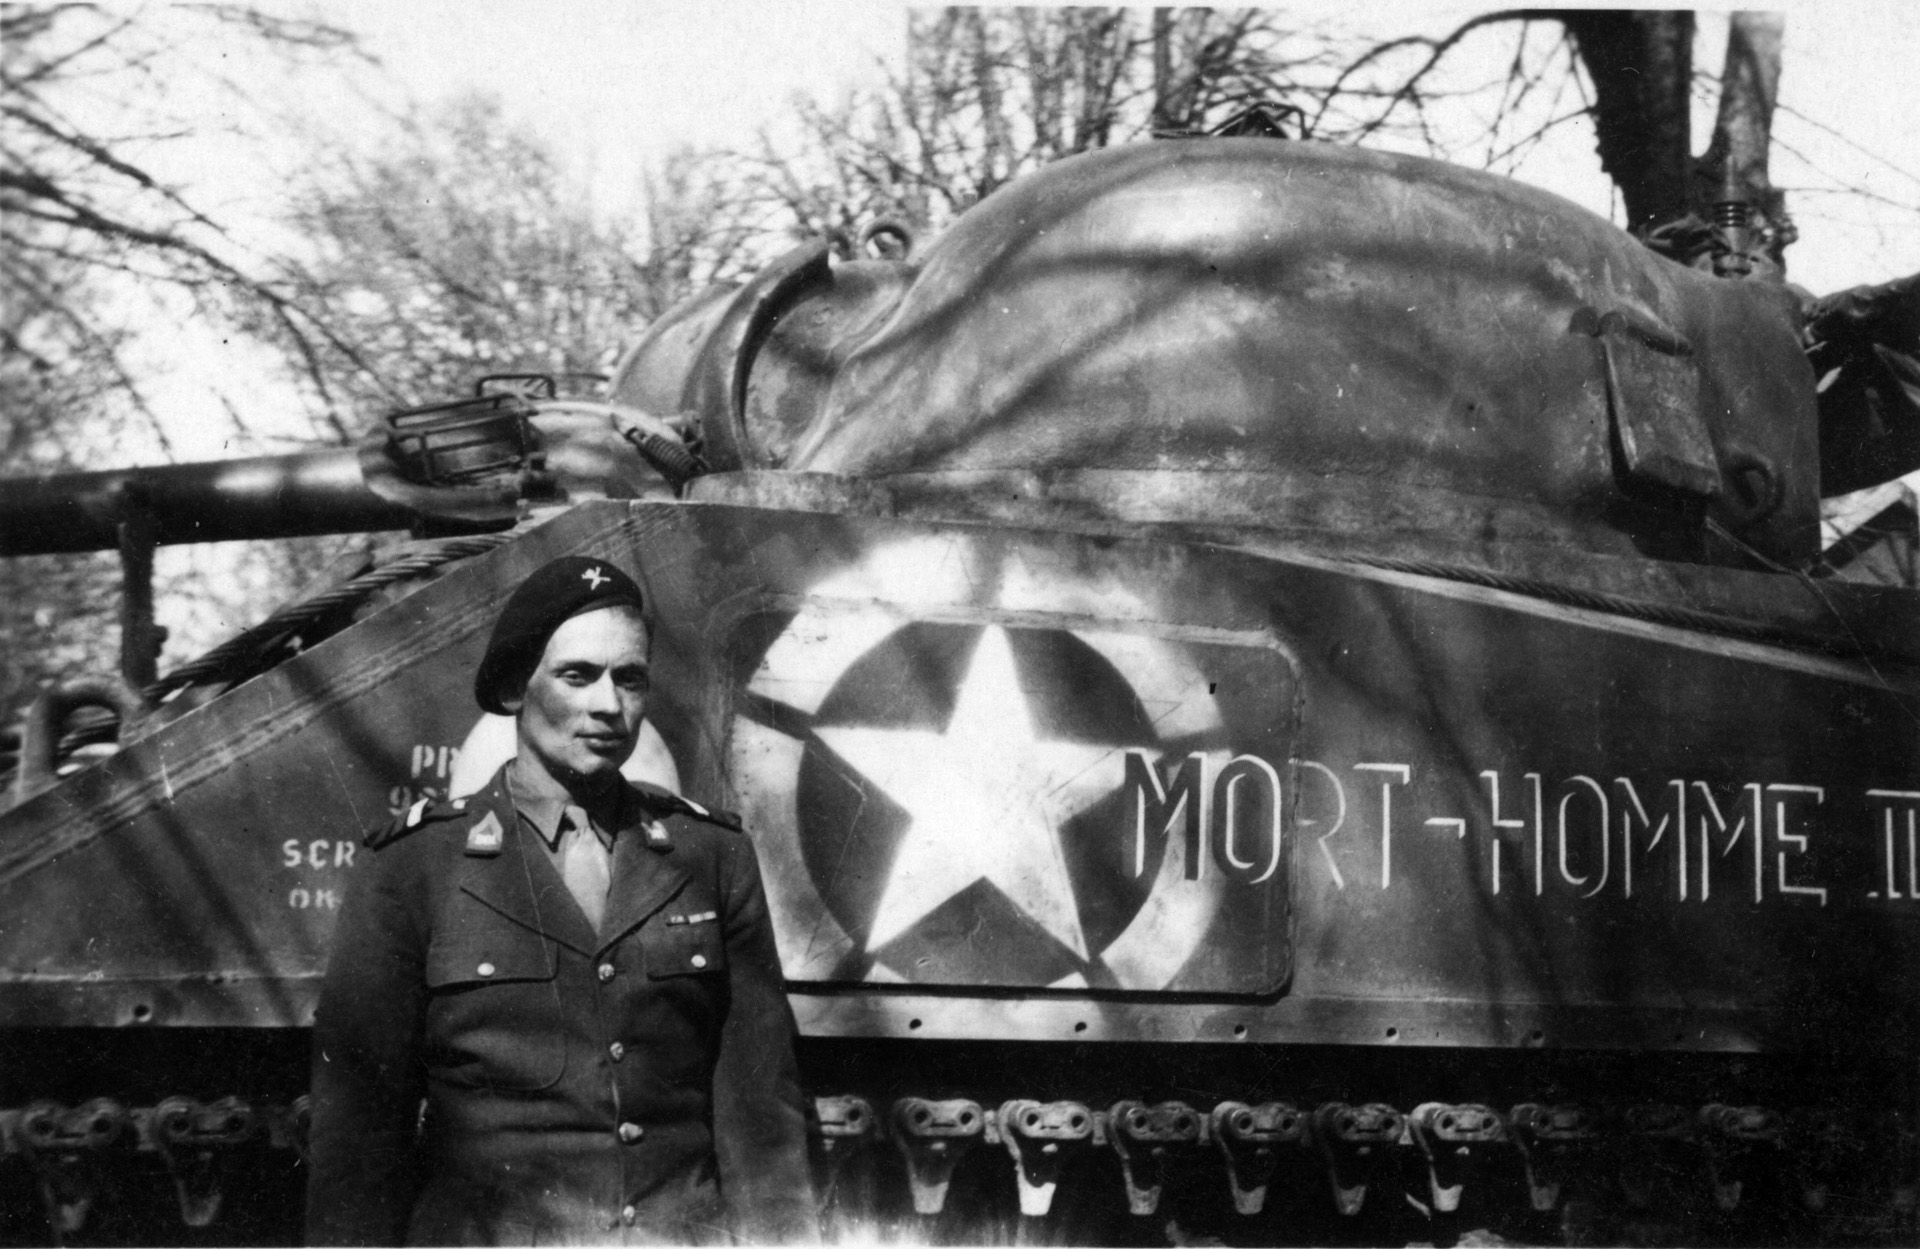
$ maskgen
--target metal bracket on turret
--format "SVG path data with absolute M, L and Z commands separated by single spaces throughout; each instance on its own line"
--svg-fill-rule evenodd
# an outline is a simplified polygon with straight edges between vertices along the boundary
M 1712 438 L 1700 408 L 1700 373 L 1692 344 L 1676 330 L 1641 309 L 1619 308 L 1605 312 L 1584 306 L 1576 311 L 1568 330 L 1599 342 L 1617 465 L 1632 486 L 1693 500 L 1713 500 L 1721 494 L 1721 470 Z

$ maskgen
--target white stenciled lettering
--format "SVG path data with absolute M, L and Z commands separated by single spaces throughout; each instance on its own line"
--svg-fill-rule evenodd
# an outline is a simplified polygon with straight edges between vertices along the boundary
M 1261 884 L 1273 877 L 1280 863 L 1282 847 L 1282 786 L 1277 772 L 1269 762 L 1252 755 L 1237 755 L 1222 768 L 1213 785 L 1210 830 L 1214 855 L 1228 875 L 1247 884 Z M 1255 844 L 1254 857 L 1242 859 L 1239 852 L 1244 840 Z M 1261 863 L 1263 847 L 1265 863 Z
M 1546 821 L 1548 782 L 1541 772 L 1479 771 L 1483 806 L 1472 802 L 1464 817 L 1432 813 L 1437 795 L 1415 785 L 1414 763 L 1363 762 L 1347 766 L 1379 783 L 1379 888 L 1393 887 L 1395 835 L 1422 828 L 1463 843 L 1472 874 L 1491 869 L 1486 882 L 1494 896 L 1525 888 L 1527 840 L 1533 839 L 1533 897 L 1543 897 L 1549 877 L 1559 882 L 1554 892 L 1589 900 L 1616 891 L 1623 899 L 1710 904 L 1718 883 L 1722 907 L 1746 894 L 1754 906 L 1810 898 L 1820 906 L 1834 905 L 1832 895 L 1920 905 L 1920 787 L 1837 790 L 1822 784 L 1578 774 L 1552 778 L 1554 825 Z M 1291 759 L 1300 794 L 1288 794 L 1300 810 L 1289 825 L 1309 830 L 1333 889 L 1346 890 L 1356 859 L 1335 853 L 1334 837 L 1348 822 L 1344 775 L 1314 760 Z M 1255 810 L 1221 775 L 1211 789 L 1208 817 L 1216 863 L 1236 879 L 1271 877 L 1272 843 L 1251 840 L 1243 833 Z M 1857 841 L 1834 825 L 1856 820 L 1857 803 L 1871 826 Z M 1439 861 L 1415 856 L 1419 870 L 1441 870 Z M 1480 837 L 1490 841 L 1485 861 L 1473 858 Z M 1279 789 L 1277 775 L 1257 792 Z M 1270 824 L 1274 817 L 1259 807 L 1258 818 Z M 1172 780 L 1160 790 L 1171 798 Z M 1371 846 L 1372 828 L 1361 831 Z
M 1594 897 L 1607 885 L 1611 872 L 1610 805 L 1604 787 L 1591 777 L 1578 775 L 1564 783 L 1569 786 L 1584 786 L 1596 801 L 1598 814 L 1598 844 L 1600 852 L 1600 871 L 1598 880 L 1583 893 L 1583 897 Z M 1561 878 L 1577 888 L 1586 885 L 1590 876 L 1573 874 L 1569 860 L 1569 835 L 1568 814 L 1570 803 L 1581 794 L 1578 789 L 1573 789 L 1562 796 L 1558 809 L 1558 864 Z
M 304 841 L 295 837 L 284 840 L 281 846 L 282 866 L 289 869 L 325 869 L 352 866 L 357 843 L 350 839 L 316 839 Z
M 1316 838 L 1316 845 L 1336 888 L 1343 891 L 1347 884 L 1327 842 L 1341 830 L 1346 818 L 1347 804 L 1343 785 L 1332 769 L 1317 761 L 1302 759 L 1291 760 L 1299 769 L 1310 769 L 1325 777 L 1332 787 L 1335 799 L 1335 813 L 1330 827 Z M 1297 813 L 1296 822 L 1303 829 L 1317 826 L 1321 820 Z M 1301 803 L 1303 795 L 1296 793 L 1296 803 Z
M 1625 897 L 1633 897 L 1633 868 L 1636 848 L 1634 834 L 1635 825 L 1651 830 L 1642 850 L 1649 856 L 1660 846 L 1674 818 L 1674 812 L 1662 810 L 1658 823 L 1654 823 L 1634 783 L 1627 777 L 1615 777 L 1614 783 L 1621 793 L 1620 816 L 1622 885 Z M 1687 884 L 1685 824 L 1685 782 L 1675 779 L 1666 786 L 1674 792 L 1678 821 L 1675 837 L 1679 867 L 1679 897 L 1683 902 L 1687 897 Z
M 453 764 L 458 759 L 459 748 L 455 746 L 426 744 L 422 743 L 412 747 L 410 758 L 411 765 L 410 774 L 413 778 L 434 777 L 443 781 L 450 777 Z
M 1493 831 L 1491 859 L 1492 893 L 1501 893 L 1503 829 L 1526 831 L 1527 821 L 1523 818 L 1503 818 L 1500 796 L 1500 777 L 1498 771 L 1486 770 L 1478 775 L 1489 784 L 1488 806 L 1490 822 Z M 1532 789 L 1533 830 L 1534 894 L 1539 897 L 1544 887 L 1544 790 L 1542 773 L 1528 771 L 1523 777 Z
M 1884 851 L 1885 891 L 1870 891 L 1867 897 L 1891 900 L 1920 900 L 1920 791 L 1868 789 L 1865 796 L 1876 801 L 1881 813 Z M 1898 818 L 1904 814 L 1906 869 L 1903 876 L 1897 869 L 1901 843 Z M 1902 894 L 1901 884 L 1907 888 Z
M 1745 784 L 1740 791 L 1750 804 L 1750 812 L 1743 814 L 1738 811 L 1739 798 L 1729 800 L 1726 816 L 1706 782 L 1695 781 L 1692 786 L 1700 800 L 1700 901 L 1706 902 L 1711 896 L 1712 866 L 1715 858 L 1726 858 L 1738 846 L 1744 836 L 1750 844 L 1753 863 L 1753 900 L 1756 904 L 1762 901 L 1764 894 L 1764 849 L 1762 843 L 1762 790 L 1757 783 Z M 1715 830 L 1728 838 L 1716 857 L 1713 853 L 1713 837 Z M 1727 815 L 1738 815 L 1730 825 Z
M 1380 884 L 1383 891 L 1391 886 L 1392 844 L 1392 788 L 1394 784 L 1408 785 L 1411 780 L 1411 765 L 1377 762 L 1354 763 L 1353 770 L 1378 772 L 1386 775 L 1381 784 L 1381 822 L 1380 826 L 1381 866 Z
M 315 909 L 337 909 L 339 901 L 336 891 L 330 889 L 314 890 L 313 899 L 313 905 Z
M 1200 874 L 1205 765 L 1206 756 L 1200 752 L 1191 753 L 1170 770 L 1166 782 L 1144 753 L 1128 750 L 1124 762 L 1124 782 L 1131 796 L 1135 819 L 1133 868 L 1136 879 L 1145 874 L 1149 834 L 1163 838 L 1170 834 L 1174 821 L 1184 815 L 1185 872 L 1188 879 L 1197 879 Z
M 1789 801 L 1811 798 L 1815 806 L 1824 803 L 1825 793 L 1824 787 L 1796 784 L 1768 784 L 1767 793 L 1775 798 L 1775 840 L 1793 845 L 1795 855 L 1804 855 L 1808 849 L 1808 837 L 1804 834 L 1790 834 L 1787 830 Z M 1781 849 L 1776 852 L 1776 884 L 1780 893 L 1817 897 L 1822 907 L 1827 903 L 1828 890 L 1823 886 L 1788 883 L 1787 877 L 1787 850 Z
M 288 906 L 293 909 L 309 909 L 312 904 L 312 896 L 311 891 L 303 887 L 296 887 L 288 894 Z

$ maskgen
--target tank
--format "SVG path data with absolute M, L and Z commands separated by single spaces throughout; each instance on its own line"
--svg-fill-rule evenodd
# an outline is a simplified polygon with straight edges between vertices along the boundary
M 419 800 L 473 790 L 512 749 L 511 722 L 479 715 L 466 694 L 493 615 L 514 584 L 549 558 L 583 552 L 632 570 L 656 605 L 654 730 L 631 769 L 743 815 L 762 862 L 813 1104 L 822 1229 L 831 1240 L 969 1243 L 1913 1243 L 1919 1178 L 1914 980 L 1920 940 L 1920 593 L 1818 577 L 1822 429 L 1799 303 L 1781 281 L 1683 268 L 1555 195 L 1437 162 L 1315 144 L 1209 137 L 1079 155 L 1003 188 L 905 259 L 856 259 L 819 242 L 663 316 L 591 403 L 525 390 L 396 414 L 354 451 L 279 466 L 334 474 L 289 520 L 222 493 L 212 465 L 37 483 L 0 501 L 10 554 L 79 540 L 78 507 L 111 544 L 135 504 L 159 538 L 408 526 L 412 531 L 182 675 L 48 692 L 23 734 L 0 838 L 0 1235 L 23 1242 L 285 1243 L 299 1237 L 308 1031 L 337 906 L 367 854 L 358 838 Z M 117 747 L 68 758 L 89 723 Z

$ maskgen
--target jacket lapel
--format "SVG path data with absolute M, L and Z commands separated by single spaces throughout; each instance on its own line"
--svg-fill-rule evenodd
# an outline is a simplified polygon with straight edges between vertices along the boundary
M 624 828 L 615 840 L 612 879 L 608 907 L 595 954 L 611 946 L 665 905 L 687 882 L 690 874 L 674 860 L 672 841 L 651 842 L 645 832 L 644 817 Z
M 508 919 L 584 954 L 593 954 L 599 941 L 546 853 L 516 814 L 499 773 L 492 783 L 472 800 L 499 820 L 504 833 L 498 855 L 466 855 L 459 888 Z

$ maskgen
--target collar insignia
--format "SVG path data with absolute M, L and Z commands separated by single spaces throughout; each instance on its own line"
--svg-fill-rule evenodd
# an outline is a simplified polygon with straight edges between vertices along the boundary
M 666 845 L 669 841 L 669 836 L 664 826 L 657 820 L 649 820 L 646 825 L 646 835 L 648 843 L 654 845 Z
M 504 834 L 501 823 L 494 812 L 488 811 L 484 818 L 469 829 L 465 850 L 465 854 L 477 856 L 494 856 L 499 854 L 503 848 Z

